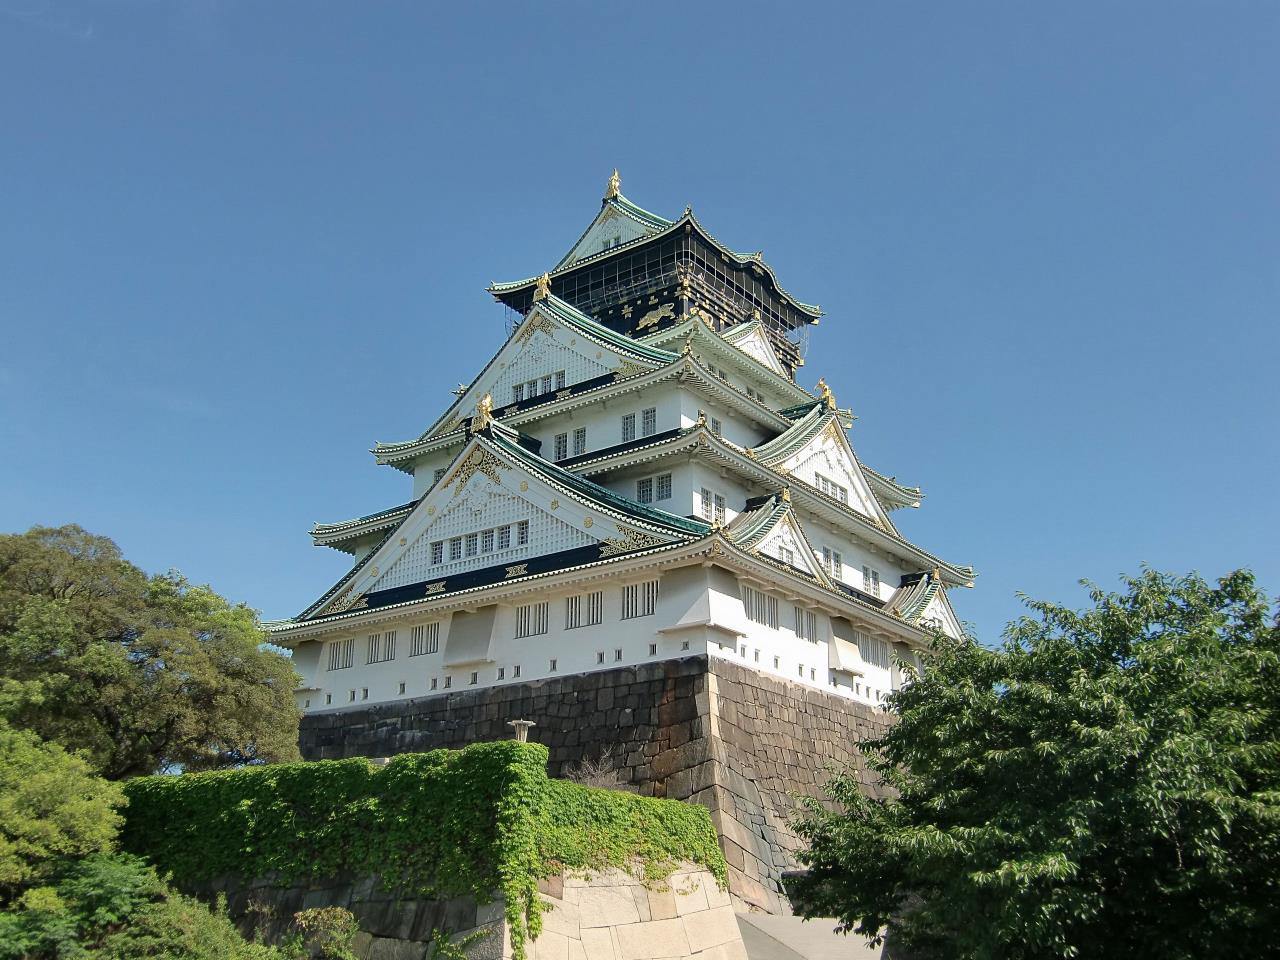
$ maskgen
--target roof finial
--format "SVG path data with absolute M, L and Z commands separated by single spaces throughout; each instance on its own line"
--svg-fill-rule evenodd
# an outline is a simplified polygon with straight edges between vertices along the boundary
M 486 392 L 476 405 L 475 412 L 471 420 L 470 429 L 472 433 L 480 432 L 489 426 L 492 421 L 493 400 L 491 393 Z
M 824 378 L 820 378 L 817 384 L 819 392 L 820 400 L 825 404 L 828 409 L 836 409 L 836 402 L 834 396 L 830 388 L 826 383 Z
M 620 194 L 620 187 L 621 179 L 618 169 L 615 167 L 612 173 L 608 180 L 604 200 L 616 199 Z
M 941 580 L 941 576 L 940 567 L 935 565 L 933 569 L 931 574 L 931 578 L 936 582 Z
M 698 413 L 697 424 L 701 426 L 706 426 L 707 422 L 707 416 L 705 410 L 699 409 Z
M 550 282 L 549 273 L 544 272 L 537 280 L 537 284 L 534 292 L 533 299 L 535 302 L 546 299 L 550 294 Z
M 791 492 L 789 486 L 784 486 L 781 490 L 781 498 L 783 502 L 790 503 L 791 501 Z

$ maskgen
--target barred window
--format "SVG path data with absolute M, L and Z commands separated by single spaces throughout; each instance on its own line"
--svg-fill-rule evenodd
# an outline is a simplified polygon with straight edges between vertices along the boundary
M 574 456 L 580 456 L 586 453 L 587 437 L 587 430 L 585 427 L 575 428 L 573 435 L 573 452 Z
M 722 426 L 722 422 L 717 418 L 712 417 L 710 421 L 711 432 L 718 437 L 723 435 Z
M 367 640 L 367 663 L 376 663 L 389 661 L 395 659 L 397 632 L 393 630 L 380 634 L 369 634 Z
M 495 536 L 495 529 L 488 529 L 481 532 L 481 552 L 486 554 L 494 552 Z
M 566 459 L 568 455 L 568 433 L 559 433 L 554 436 L 554 461 L 560 461 Z
M 742 598 L 746 615 L 749 620 L 772 628 L 777 630 L 779 624 L 778 599 L 763 592 L 744 585 L 742 589 Z
M 793 550 L 783 546 L 779 546 L 779 559 L 786 564 L 794 566 L 795 564 L 795 555 Z
M 713 493 L 707 488 L 703 487 L 700 491 L 700 509 L 702 517 L 707 520 L 713 519 Z
M 409 656 L 412 657 L 437 653 L 439 649 L 439 623 L 411 626 Z
M 664 474 L 657 477 L 656 498 L 659 501 L 667 500 L 671 499 L 672 493 L 672 474 Z
M 506 674 L 505 667 L 498 667 L 496 674 L 496 679 L 501 681 L 505 679 Z
M 724 495 L 716 494 L 714 497 L 714 520 L 720 523 L 724 523 L 726 516 L 726 501 Z
M 512 400 L 517 403 L 523 401 L 524 397 L 524 383 L 514 384 L 512 388 Z
M 816 643 L 818 639 L 817 617 L 815 613 L 796 606 L 794 610 L 795 620 L 795 632 L 798 638 Z
M 854 638 L 863 661 L 870 665 L 886 669 L 890 667 L 891 662 L 889 644 L 882 639 L 871 636 L 861 631 L 854 631 Z
M 443 688 L 447 689 L 451 688 L 452 679 L 450 675 L 445 675 L 443 682 Z
M 443 562 L 444 554 L 444 541 L 436 541 L 431 543 L 431 565 L 438 565 Z
M 574 629 L 586 626 L 596 625 L 602 623 L 602 599 L 603 595 L 601 590 L 584 594 L 571 596 L 566 599 L 565 629 Z
M 557 672 L 558 666 L 558 660 L 555 658 L 551 658 L 549 661 L 549 672 Z
M 544 394 L 552 392 L 553 379 L 552 375 L 548 375 L 541 378 L 541 393 Z
M 830 574 L 838 579 L 843 577 L 842 555 L 839 551 L 833 550 L 831 547 L 823 546 L 823 565 Z
M 519 521 L 517 524 L 517 545 L 523 546 L 528 544 L 529 540 L 529 521 Z
M 633 441 L 636 437 L 636 417 L 633 412 L 622 417 L 622 442 Z
M 848 492 L 847 488 L 833 481 L 820 473 L 815 473 L 815 477 L 816 485 L 820 491 L 826 495 L 843 503 L 848 503 Z
M 479 537 L 478 533 L 472 533 L 465 536 L 465 556 L 470 557 L 477 555 L 478 551 Z
M 449 542 L 449 557 L 450 561 L 456 561 L 462 558 L 462 548 L 463 542 L 461 537 L 453 537 Z
M 642 436 L 652 436 L 656 431 L 656 407 L 642 409 Z
M 538 380 L 536 379 L 531 380 L 526 383 L 526 394 L 529 399 L 531 399 L 538 395 Z
M 644 505 L 653 502 L 653 478 L 643 478 L 636 481 L 636 500 Z
M 863 585 L 864 591 L 874 596 L 879 597 L 880 585 L 880 571 L 863 565 Z
M 640 583 L 624 585 L 622 595 L 622 619 L 628 619 L 651 615 L 655 614 L 658 591 L 658 579 Z
M 476 685 L 478 682 L 478 672 L 471 672 L 469 682 L 470 685 Z
M 511 544 L 511 525 L 505 525 L 497 528 L 498 549 L 503 550 L 508 549 Z
M 555 387 L 557 390 L 564 389 L 566 385 L 566 370 L 559 370 L 554 374 L 555 380 Z
M 353 667 L 354 638 L 348 638 L 329 643 L 327 669 L 331 671 Z
M 522 670 L 520 665 L 518 664 L 513 666 L 513 672 L 512 674 L 513 678 L 520 678 Z
M 549 605 L 547 601 L 518 606 L 516 612 L 516 638 L 521 638 L 546 634 L 548 630 L 548 615 Z

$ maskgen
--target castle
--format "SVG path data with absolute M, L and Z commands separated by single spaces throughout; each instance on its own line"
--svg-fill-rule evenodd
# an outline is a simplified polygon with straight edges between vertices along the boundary
M 533 733 L 565 761 L 593 746 L 626 744 L 625 774 L 644 791 L 703 800 L 752 763 L 774 762 L 780 787 L 740 786 L 733 795 L 753 810 L 782 804 L 791 772 L 854 753 L 851 743 L 881 723 L 879 705 L 898 686 L 933 632 L 962 633 L 947 591 L 973 583 L 973 569 L 943 561 L 900 535 L 892 512 L 920 506 L 921 492 L 861 462 L 848 437 L 854 420 L 822 378 L 810 392 L 798 382 L 806 339 L 822 312 L 785 291 L 759 253 L 736 253 L 711 235 L 688 208 L 674 221 L 650 213 L 623 197 L 615 170 L 594 220 L 550 272 L 489 288 L 514 316 L 508 340 L 431 426 L 415 439 L 375 446 L 375 459 L 413 477 L 409 502 L 350 520 L 314 526 L 313 541 L 352 554 L 352 569 L 293 620 L 272 624 L 272 641 L 290 649 L 300 676 L 304 754 L 330 756 L 452 745 L 521 716 L 543 725 Z M 768 830 L 786 830 L 776 809 L 737 844 L 758 861 L 740 868 L 739 898 L 775 910 L 788 857 Z M 794 713 L 788 730 L 760 730 L 733 771 L 722 749 L 726 728 L 746 725 L 749 703 Z M 810 747 L 824 756 L 768 760 L 758 749 L 775 733 L 782 753 Z M 729 717 L 711 702 L 725 684 L 750 691 Z M 827 748 L 804 725 L 807 716 L 823 718 Z

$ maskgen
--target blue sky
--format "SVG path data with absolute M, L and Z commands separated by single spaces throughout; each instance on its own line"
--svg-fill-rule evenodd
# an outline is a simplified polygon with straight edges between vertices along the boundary
M 409 478 L 372 462 L 370 444 L 417 435 L 502 343 L 504 311 L 483 291 L 488 281 L 524 277 L 552 266 L 595 213 L 608 172 L 618 165 L 629 198 L 668 216 L 690 204 L 715 234 L 737 249 L 763 249 L 786 287 L 828 312 L 812 337 L 804 385 L 824 374 L 859 417 L 853 441 L 869 464 L 925 489 L 925 507 L 900 518 L 904 532 L 941 556 L 979 568 L 978 588 L 954 594 L 959 613 L 988 641 L 1020 610 L 1015 592 L 1078 603 L 1082 576 L 1109 586 L 1140 565 L 1217 575 L 1243 565 L 1280 593 L 1276 363 L 1280 349 L 1280 6 L 1270 3 L 382 4 L 0 0 L 0 531 L 73 521 L 117 539 L 130 559 L 153 571 L 174 567 L 273 618 L 296 613 L 345 569 L 345 555 L 309 546 L 309 524 L 354 516 L 408 500 Z

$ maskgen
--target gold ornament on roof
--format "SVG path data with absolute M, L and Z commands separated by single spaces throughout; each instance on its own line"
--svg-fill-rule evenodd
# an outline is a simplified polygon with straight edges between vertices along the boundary
M 476 405 L 475 412 L 470 422 L 470 428 L 472 432 L 478 432 L 486 428 L 492 421 L 493 400 L 491 393 L 486 392 Z
M 834 396 L 830 388 L 826 383 L 824 378 L 820 378 L 817 384 L 820 398 L 824 403 L 828 409 L 836 409 L 836 402 Z
M 620 188 L 621 180 L 619 172 L 616 167 L 612 173 L 607 182 L 606 192 L 604 196 L 604 200 L 615 199 L 620 195 Z
M 537 280 L 533 298 L 534 302 L 540 301 L 546 299 L 550 294 L 550 282 L 549 273 L 544 272 Z
M 787 503 L 791 502 L 791 492 L 789 487 L 783 487 L 781 491 L 781 497 L 782 501 Z
M 601 559 L 608 557 L 650 548 L 661 545 L 665 542 L 662 538 L 641 530 L 627 527 L 621 524 L 616 524 L 620 536 L 613 538 L 607 538 L 601 543 L 599 555 Z

